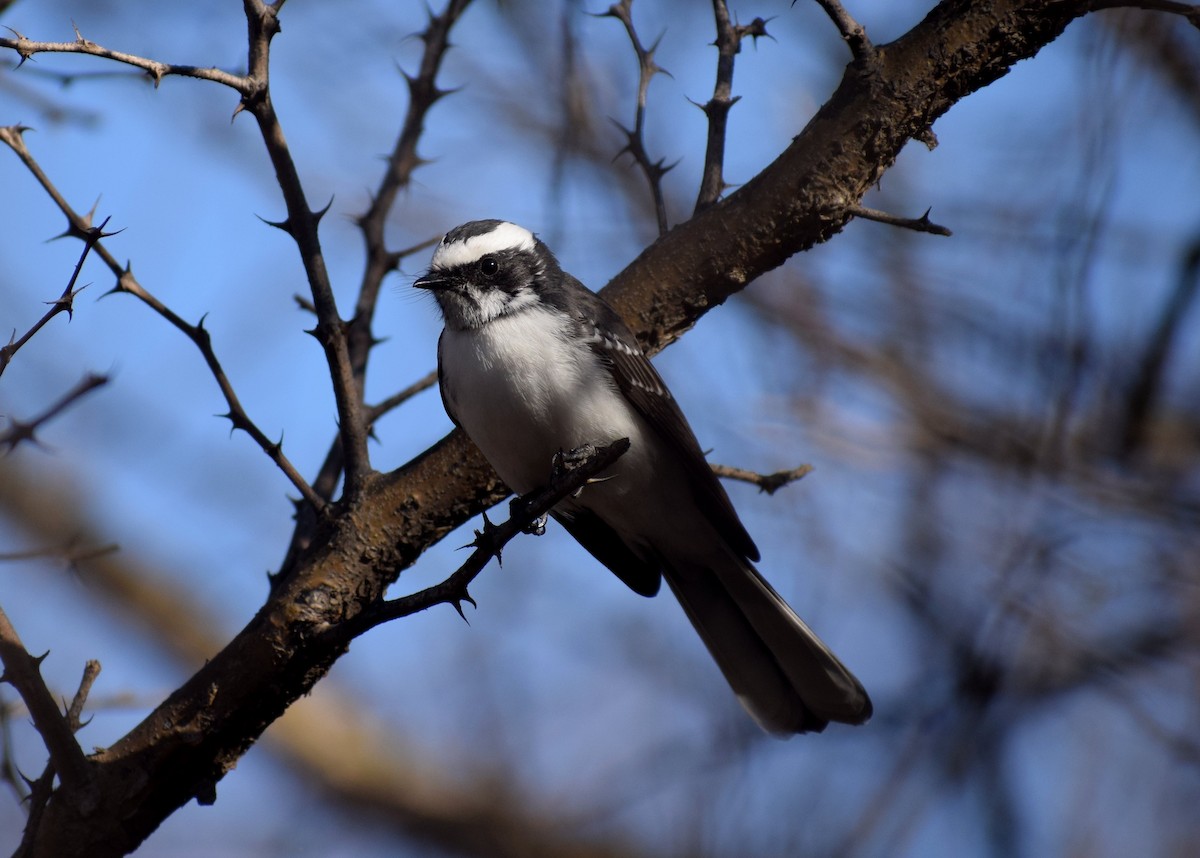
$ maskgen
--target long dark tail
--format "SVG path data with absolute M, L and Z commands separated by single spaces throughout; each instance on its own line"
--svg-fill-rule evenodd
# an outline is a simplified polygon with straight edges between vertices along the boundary
M 750 564 L 728 555 L 707 566 L 691 565 L 666 570 L 666 580 L 744 707 L 767 732 L 785 734 L 822 731 L 830 721 L 861 725 L 869 719 L 874 708 L 862 685 Z

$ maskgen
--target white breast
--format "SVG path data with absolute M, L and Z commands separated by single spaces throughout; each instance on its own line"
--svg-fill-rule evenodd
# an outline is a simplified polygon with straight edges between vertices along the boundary
M 444 330 L 439 348 L 445 396 L 451 413 L 513 490 L 523 493 L 548 483 L 553 454 L 588 443 L 603 444 L 620 437 L 629 437 L 634 447 L 622 460 L 628 460 L 640 446 L 640 423 L 590 348 L 570 341 L 570 329 L 560 315 L 534 306 L 516 314 L 502 316 L 472 331 Z

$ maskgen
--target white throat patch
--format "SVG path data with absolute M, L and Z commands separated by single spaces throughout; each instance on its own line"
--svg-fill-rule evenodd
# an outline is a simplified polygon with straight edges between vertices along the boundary
M 435 270 L 445 269 L 474 262 L 487 254 L 498 253 L 508 250 L 533 251 L 535 247 L 535 237 L 529 230 L 509 222 L 502 222 L 489 232 L 448 244 L 443 241 L 434 252 L 431 262 L 431 268 Z

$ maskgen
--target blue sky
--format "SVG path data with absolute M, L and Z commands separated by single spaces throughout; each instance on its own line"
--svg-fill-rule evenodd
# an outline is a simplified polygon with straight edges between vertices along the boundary
M 947 319 L 967 315 L 978 327 L 951 325 L 937 344 L 939 378 L 980 405 L 1015 402 L 1035 414 L 1046 389 L 1033 358 L 1017 372 L 996 362 L 989 321 L 1026 316 L 1031 332 L 1063 312 L 1071 330 L 1092 332 L 1112 354 L 1145 335 L 1196 219 L 1194 201 L 1200 169 L 1191 119 L 1161 87 L 1103 49 L 1103 29 L 1089 21 L 937 122 L 938 149 L 910 145 L 867 203 L 931 215 L 957 232 L 951 241 L 861 222 L 770 276 L 761 288 L 786 288 L 790 277 L 838 286 L 826 295 L 837 328 L 869 341 L 904 311 L 904 299 L 880 287 L 879 248 L 902 242 Z M 374 718 L 419 741 L 451 770 L 475 771 L 498 730 L 529 791 L 580 803 L 587 779 L 634 782 L 628 748 L 655 748 L 672 768 L 701 767 L 713 723 L 706 703 L 727 693 L 674 605 L 634 598 L 559 532 L 513 544 L 472 590 L 481 607 L 467 627 L 448 609 L 387 626 L 359 641 L 315 695 L 351 688 Z M 169 78 L 156 90 L 135 79 L 80 80 L 61 90 L 36 77 L 44 71 L 111 70 L 87 58 L 43 55 L 18 72 L 0 71 L 0 124 L 27 123 L 29 148 L 76 208 L 97 207 L 121 233 L 106 242 L 149 290 L 190 321 L 205 315 L 217 350 L 250 415 L 307 475 L 316 469 L 336 428 L 323 358 L 291 296 L 306 289 L 293 244 L 257 218 L 278 219 L 283 210 L 252 120 L 230 117 L 237 98 L 211 83 Z M 43 448 L 17 450 L 15 464 L 73 488 L 104 535 L 182 585 L 229 635 L 254 613 L 290 536 L 289 483 L 243 434 L 230 437 L 219 393 L 192 344 L 128 295 L 98 299 L 112 280 L 93 260 L 72 323 L 57 318 L 21 352 L 0 381 L 0 413 L 32 415 L 89 370 L 110 373 L 112 382 L 46 428 Z M 812 462 L 815 474 L 771 499 L 741 485 L 729 489 L 764 553 L 763 571 L 871 687 L 887 722 L 905 718 L 885 705 L 924 675 L 912 622 L 897 609 L 888 581 L 906 522 L 910 459 L 902 438 L 903 410 L 890 395 L 862 382 L 827 383 L 804 351 L 764 324 L 751 301 L 734 298 L 656 360 L 715 460 L 766 471 Z M 554 107 L 528 59 L 554 40 L 515 37 L 485 2 L 464 18 L 439 83 L 464 89 L 433 108 L 420 152 L 431 160 L 398 202 L 390 244 L 405 247 L 477 216 L 513 219 L 551 238 L 564 267 L 598 289 L 655 235 L 648 207 L 637 213 L 605 192 L 625 160 L 607 175 L 575 165 L 559 197 L 550 190 L 550 154 L 503 121 L 515 102 L 545 120 Z M 363 263 L 353 219 L 377 180 L 407 98 L 395 67 L 413 68 L 421 6 L 288 4 L 274 50 L 273 93 L 312 204 L 334 201 L 321 233 L 344 313 Z M 187 674 L 77 580 L 50 565 L 0 566 L 0 601 L 33 652 L 53 649 L 44 670 L 55 689 L 72 689 L 86 657 L 105 664 L 97 695 L 132 694 L 135 705 L 100 712 L 81 740 L 103 746 L 123 733 Z M 812 802 L 832 819 L 854 814 L 835 797 L 869 795 L 894 755 L 878 733 L 832 729 L 827 735 L 758 748 L 731 779 L 649 777 L 646 801 L 613 814 L 656 846 L 676 846 L 690 806 L 731 803 L 744 813 L 712 821 L 715 842 L 779 808 L 746 782 L 770 783 L 791 803 Z M 392 842 L 366 828 L 353 835 L 259 748 L 221 783 L 216 808 L 185 807 L 149 841 L 141 854 L 392 854 Z M 813 3 L 733 7 L 743 19 L 774 14 L 773 34 L 738 57 L 726 177 L 747 180 L 784 148 L 836 84 L 845 61 L 836 33 Z M 14 6 L 4 22 L 34 39 L 72 39 L 71 21 L 97 43 L 176 62 L 236 68 L 243 63 L 244 26 L 236 3 L 204 10 L 48 0 Z M 673 222 L 685 218 L 703 159 L 703 114 L 687 102 L 710 95 L 714 56 L 707 4 L 680 16 L 640 2 L 634 13 L 645 42 L 665 30 L 650 98 L 650 151 L 681 163 L 667 178 Z M 1065 851 L 1076 783 L 1092 776 L 1074 724 L 1083 719 L 1107 747 L 1133 731 L 1122 714 L 1075 699 L 1030 721 L 1007 762 L 1023 799 L 1031 855 Z M 0 328 L 25 329 L 64 285 L 79 246 L 54 240 L 63 221 L 11 153 L 0 153 Z M 368 398 L 379 399 L 432 369 L 439 323 L 433 303 L 408 288 L 427 258 L 410 259 L 380 300 Z M 943 502 L 979 512 L 969 525 L 1006 547 L 1012 521 L 1056 527 L 1059 503 L 1017 482 L 999 489 L 968 466 L 957 472 Z M 913 805 L 911 829 L 897 832 L 904 854 L 983 854 L 970 796 L 929 793 Z M 629 122 L 636 69 L 619 23 L 575 14 L 584 60 L 596 71 L 598 108 Z M 434 390 L 380 423 L 372 461 L 383 470 L 401 465 L 450 429 Z M 1149 554 L 1146 529 L 1097 521 L 1098 540 L 1072 519 L 1061 525 L 1077 541 L 1077 562 L 1118 583 Z M 1076 224 L 1100 212 L 1106 224 L 1081 293 L 1055 290 L 1067 277 L 1046 249 L 1077 238 Z M 929 3 L 853 3 L 877 44 L 916 24 Z M 460 561 L 455 533 L 401 578 L 405 590 L 439 580 Z M 1131 799 L 1109 855 L 1139 841 L 1159 805 Z M 95 117 L 92 122 L 51 123 L 14 85 Z M 1197 393 L 1194 373 L 1172 374 L 1171 393 L 1182 404 Z M 817 416 L 796 404 L 798 384 L 825 390 Z M 0 801 L 0 849 L 21 820 L 11 803 Z M 963 548 L 963 592 L 986 579 Z M 1179 367 L 1200 365 L 1194 336 L 1176 357 Z M 822 841 L 783 825 L 780 845 Z M 603 113 L 594 124 L 616 152 L 620 141 Z M 617 734 L 629 744 L 598 756 L 595 744 Z M 26 547 L 0 518 L 0 546 Z M 41 764 L 32 741 L 19 751 L 30 771 Z M 730 696 L 719 710 L 731 723 L 741 716 Z M 1113 755 L 1117 773 L 1147 765 Z M 1112 785 L 1097 774 L 1096 795 L 1108 802 Z M 1159 713 L 1172 724 L 1188 717 L 1166 704 Z M 1135 583 L 1112 587 L 1136 599 Z

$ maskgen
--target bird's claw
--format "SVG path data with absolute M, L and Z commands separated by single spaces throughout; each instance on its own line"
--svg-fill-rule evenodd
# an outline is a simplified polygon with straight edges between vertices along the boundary
M 547 521 L 547 514 L 544 513 L 525 524 L 521 529 L 522 533 L 538 536 L 544 535 Z M 510 501 L 510 509 L 509 513 L 510 519 L 523 519 L 528 515 L 526 498 L 522 496 L 517 496 Z

